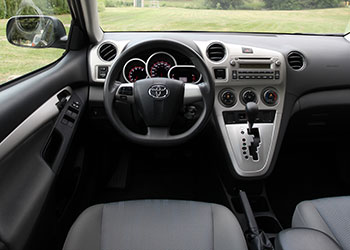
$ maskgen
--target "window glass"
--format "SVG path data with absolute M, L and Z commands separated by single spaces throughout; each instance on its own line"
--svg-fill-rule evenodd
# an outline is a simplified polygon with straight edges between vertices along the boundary
M 98 0 L 100 22 L 101 26 L 104 31 L 213 31 L 236 32 L 301 33 L 324 34 L 344 34 L 350 31 L 349 21 L 350 19 L 350 1 L 336 0 Z
M 31 48 L 12 45 L 6 38 L 6 26 L 9 19 L 15 16 L 26 16 L 30 15 L 41 16 L 43 15 L 48 16 L 55 17 L 62 22 L 67 34 L 70 26 L 71 16 L 69 13 L 69 7 L 66 0 L 0 0 L 0 84 L 1 84 L 35 70 L 53 62 L 62 56 L 64 49 L 53 48 Z M 43 32 L 36 31 L 40 28 L 44 29 L 48 24 L 42 17 L 40 23 L 32 27 L 36 34 L 35 36 L 28 33 L 27 39 L 18 39 L 17 41 L 26 46 L 37 45 L 41 47 L 45 47 L 46 44 L 41 36 Z M 22 30 L 22 22 L 16 20 L 17 30 Z

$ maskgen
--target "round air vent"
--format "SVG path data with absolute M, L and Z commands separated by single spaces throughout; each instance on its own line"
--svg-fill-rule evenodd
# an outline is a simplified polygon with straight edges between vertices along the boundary
M 117 49 L 113 44 L 109 43 L 105 43 L 101 45 L 98 52 L 101 59 L 105 60 L 106 61 L 111 61 L 116 58 L 117 53 Z
M 304 56 L 299 52 L 295 51 L 288 53 L 288 63 L 291 68 L 295 70 L 300 70 L 304 68 L 305 66 L 305 61 Z
M 207 49 L 207 55 L 210 60 L 215 62 L 220 61 L 224 58 L 226 54 L 226 50 L 224 46 L 222 44 L 218 43 L 212 43 Z

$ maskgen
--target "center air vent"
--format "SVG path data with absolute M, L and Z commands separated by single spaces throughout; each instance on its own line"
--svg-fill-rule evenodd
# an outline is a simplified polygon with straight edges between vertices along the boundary
M 225 48 L 222 44 L 218 43 L 214 43 L 210 45 L 207 50 L 207 55 L 210 60 L 215 62 L 220 61 L 225 57 L 226 52 Z
M 295 70 L 300 70 L 304 68 L 305 64 L 304 56 L 299 52 L 293 51 L 294 52 L 290 52 L 288 56 L 288 62 L 291 68 L 293 68 Z
M 104 43 L 99 49 L 99 55 L 101 58 L 102 59 L 106 61 L 111 61 L 116 58 L 117 53 L 117 49 L 113 44 L 109 43 Z

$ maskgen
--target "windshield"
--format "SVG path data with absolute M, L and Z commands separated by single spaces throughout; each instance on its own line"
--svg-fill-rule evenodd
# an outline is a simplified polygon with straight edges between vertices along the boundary
M 350 2 L 337 0 L 98 0 L 98 7 L 100 19 L 100 25 L 104 31 L 181 31 L 246 32 L 291 33 L 332 34 L 344 34 L 350 32 Z

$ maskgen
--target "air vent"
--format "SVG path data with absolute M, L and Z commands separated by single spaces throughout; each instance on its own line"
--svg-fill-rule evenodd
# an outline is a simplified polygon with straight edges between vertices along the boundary
M 108 43 L 104 43 L 99 49 L 99 55 L 101 58 L 102 59 L 106 61 L 111 61 L 115 58 L 117 54 L 117 50 L 115 46 L 112 44 Z
M 218 43 L 214 43 L 209 46 L 207 50 L 207 55 L 210 60 L 215 62 L 220 61 L 225 57 L 226 52 L 225 48 L 222 44 Z
M 305 64 L 304 56 L 299 52 L 293 51 L 294 52 L 290 52 L 288 56 L 288 62 L 291 68 L 293 68 L 295 70 L 300 70 L 304 68 Z

